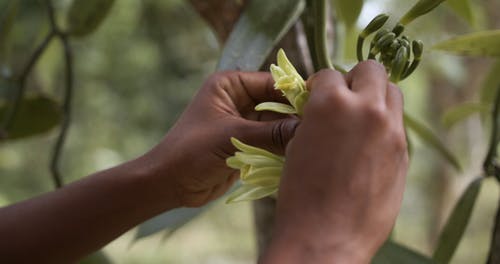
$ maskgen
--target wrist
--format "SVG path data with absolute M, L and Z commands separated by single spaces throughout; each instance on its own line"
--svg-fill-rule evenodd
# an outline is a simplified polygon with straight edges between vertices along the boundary
M 132 184 L 137 187 L 136 197 L 140 199 L 143 204 L 146 204 L 160 213 L 164 211 L 174 209 L 180 207 L 171 178 L 174 174 L 167 163 L 161 161 L 169 159 L 163 155 L 161 160 L 158 159 L 158 155 L 151 152 L 155 151 L 154 149 L 149 152 L 141 156 L 122 165 L 120 169 L 132 177 Z
M 283 264 L 306 263 L 330 263 L 341 264 L 345 263 L 350 264 L 369 264 L 373 254 L 368 250 L 361 246 L 357 247 L 348 241 L 344 242 L 340 241 L 332 241 L 336 239 L 323 239 L 319 237 L 310 236 L 280 235 L 274 238 L 259 262 L 261 264 Z M 331 237 L 335 237 L 335 234 L 327 234 Z

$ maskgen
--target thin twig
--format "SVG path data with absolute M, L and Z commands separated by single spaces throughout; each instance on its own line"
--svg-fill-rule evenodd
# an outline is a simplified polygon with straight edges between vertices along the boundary
M 60 33 L 59 37 L 63 45 L 65 62 L 65 92 L 63 106 L 63 113 L 64 111 L 63 119 L 60 130 L 59 135 L 54 146 L 52 159 L 51 160 L 50 168 L 52 175 L 53 180 L 56 188 L 60 188 L 63 184 L 62 179 L 59 168 L 59 163 L 62 151 L 66 138 L 69 126 L 71 122 L 71 111 L 73 88 L 74 77 L 73 70 L 73 57 L 72 52 L 69 41 L 66 35 Z
M 15 91 L 12 99 L 13 103 L 9 108 L 5 118 L 2 123 L 2 138 L 8 137 L 8 131 L 12 128 L 13 122 L 19 110 L 23 96 L 25 92 L 26 88 L 26 82 L 33 68 L 36 64 L 39 59 L 46 49 L 51 41 L 56 35 L 54 31 L 51 31 L 44 39 L 40 45 L 36 48 L 33 54 L 28 61 L 26 65 L 21 73 L 18 78 L 18 87 Z

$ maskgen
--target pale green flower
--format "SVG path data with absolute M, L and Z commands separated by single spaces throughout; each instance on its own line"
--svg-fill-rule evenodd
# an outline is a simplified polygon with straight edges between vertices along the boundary
M 285 158 L 259 148 L 245 144 L 235 138 L 231 138 L 232 144 L 239 150 L 234 155 L 226 160 L 227 166 L 240 171 L 240 178 L 242 185 L 228 196 L 227 203 L 260 199 L 267 196 L 276 195 L 278 190 L 284 164 Z M 256 105 L 255 110 L 260 111 L 272 111 L 287 114 L 295 114 L 302 115 L 304 105 L 307 101 L 309 94 L 306 88 L 306 83 L 293 66 L 282 49 L 280 49 L 277 56 L 277 65 L 271 65 L 270 70 L 275 83 L 274 87 L 282 92 L 291 105 L 274 102 L 266 102 Z
M 271 111 L 288 114 L 295 114 L 302 115 L 303 106 L 309 95 L 309 93 L 306 88 L 306 84 L 304 80 L 296 70 L 295 68 L 288 59 L 283 49 L 280 49 L 277 56 L 277 65 L 271 64 L 270 70 L 275 83 L 275 89 L 282 91 L 283 95 L 287 98 L 291 105 L 273 102 L 267 102 L 259 104 L 254 108 L 258 111 L 262 111 L 266 110 Z
M 230 157 L 226 160 L 226 164 L 233 169 L 239 169 L 242 186 L 233 192 L 227 199 L 227 203 L 242 201 L 259 199 L 276 193 L 278 189 L 284 162 L 284 157 L 279 156 L 260 148 L 248 145 L 232 137 L 231 141 L 235 147 L 239 150 L 234 156 Z

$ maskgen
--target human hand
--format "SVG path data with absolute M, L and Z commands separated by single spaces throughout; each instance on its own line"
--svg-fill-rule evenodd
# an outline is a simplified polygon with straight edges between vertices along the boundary
M 246 143 L 266 149 L 276 153 L 283 153 L 286 144 L 293 135 L 298 120 L 289 116 L 267 112 L 258 112 L 253 109 L 259 103 L 269 101 L 286 102 L 285 98 L 273 88 L 274 81 L 269 73 L 225 72 L 215 74 L 208 79 L 182 115 L 160 144 L 145 155 L 148 162 L 154 167 L 155 173 L 159 178 L 166 179 L 165 187 L 175 194 L 176 203 L 178 207 L 184 206 L 191 207 L 200 206 L 222 195 L 231 186 L 238 176 L 238 172 L 226 166 L 225 159 L 233 154 L 235 149 L 230 141 L 230 137 L 236 137 Z
M 408 163 L 405 135 L 402 118 L 403 102 L 401 94 L 396 86 L 388 82 L 384 67 L 373 61 L 367 61 L 359 64 L 345 77 L 333 70 L 324 70 L 311 77 L 308 81 L 308 86 L 311 91 L 309 100 L 305 107 L 302 123 L 298 126 L 294 137 L 287 146 L 285 168 L 278 196 L 275 230 L 272 243 L 263 259 L 263 263 L 369 263 L 375 252 L 387 238 L 398 214 L 402 199 Z

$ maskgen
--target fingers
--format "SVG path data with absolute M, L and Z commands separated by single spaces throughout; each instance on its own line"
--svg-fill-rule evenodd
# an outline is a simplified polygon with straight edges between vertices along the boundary
M 245 120 L 238 131 L 238 135 L 233 135 L 237 138 L 247 144 L 262 148 L 277 154 L 284 154 L 286 146 L 293 137 L 297 126 L 298 126 L 299 122 L 298 118 L 287 118 L 274 121 L 266 122 L 251 121 Z
M 384 101 L 386 96 L 388 81 L 388 77 L 386 72 L 384 66 L 372 60 L 368 60 L 362 62 L 357 65 L 346 75 L 347 81 L 353 92 L 354 92 L 369 100 L 375 100 Z
M 287 103 L 286 98 L 282 95 L 281 91 L 274 89 L 274 81 L 270 73 L 264 72 L 224 72 L 223 74 L 229 75 L 230 80 L 231 89 L 242 90 L 240 91 L 245 92 L 240 95 L 246 95 L 256 103 L 267 102 L 271 101 Z
M 313 75 L 308 79 L 306 85 L 309 90 L 311 90 L 311 93 L 315 93 L 314 90 L 320 92 L 325 91 L 332 92 L 345 93 L 349 92 L 348 84 L 346 83 L 345 79 L 341 73 L 337 71 L 329 69 L 324 69 Z
M 391 83 L 389 83 L 387 89 L 386 103 L 387 107 L 391 113 L 393 113 L 395 118 L 402 123 L 403 121 L 402 115 L 404 110 L 403 109 L 404 102 L 403 97 L 403 96 L 400 90 L 395 84 Z

